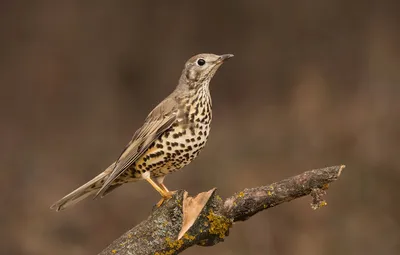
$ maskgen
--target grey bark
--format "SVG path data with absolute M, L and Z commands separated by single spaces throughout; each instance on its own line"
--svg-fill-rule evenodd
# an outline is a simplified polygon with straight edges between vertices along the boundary
M 344 166 L 333 166 L 330 167 L 312 170 L 269 185 L 246 189 L 236 193 L 224 201 L 213 191 L 210 198 L 193 225 L 180 240 L 176 240 L 181 229 L 183 216 L 182 209 L 184 194 L 183 190 L 178 191 L 173 197 L 158 208 L 155 208 L 148 218 L 118 238 L 98 255 L 104 255 L 108 254 L 129 255 L 149 254 L 166 255 L 177 254 L 194 245 L 211 246 L 223 241 L 228 234 L 233 222 L 244 221 L 257 213 L 267 209 L 303 196 L 312 195 L 312 208 L 316 209 L 326 204 L 322 197 L 328 187 L 328 184 L 338 179 Z

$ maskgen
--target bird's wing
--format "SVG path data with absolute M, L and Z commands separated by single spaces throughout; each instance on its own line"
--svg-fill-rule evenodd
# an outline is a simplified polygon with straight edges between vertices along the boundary
M 117 178 L 138 159 L 139 159 L 152 143 L 165 131 L 170 128 L 177 118 L 178 107 L 175 99 L 171 97 L 168 97 L 157 106 L 147 117 L 143 126 L 135 132 L 131 141 L 127 145 L 116 162 L 115 161 L 113 170 L 96 195 L 97 196 L 102 196 L 114 180 Z

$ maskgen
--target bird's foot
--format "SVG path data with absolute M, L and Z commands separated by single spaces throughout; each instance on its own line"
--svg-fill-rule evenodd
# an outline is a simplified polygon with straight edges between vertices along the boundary
M 156 206 L 159 207 L 166 201 L 172 198 L 172 196 L 177 192 L 175 191 L 169 191 L 167 192 L 163 192 L 162 197 L 158 203 L 157 202 Z

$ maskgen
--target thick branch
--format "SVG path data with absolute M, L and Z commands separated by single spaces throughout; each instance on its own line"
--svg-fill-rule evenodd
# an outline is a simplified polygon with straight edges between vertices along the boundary
M 233 222 L 238 221 L 243 221 L 261 211 L 309 194 L 313 197 L 312 205 L 314 209 L 326 204 L 320 197 L 324 194 L 324 190 L 328 188 L 328 184 L 338 179 L 344 166 L 335 166 L 308 171 L 296 176 L 265 186 L 242 190 L 224 201 L 213 191 L 208 201 L 190 229 L 178 241 L 178 235 L 182 227 L 183 215 L 182 210 L 185 191 L 178 191 L 173 198 L 166 202 L 160 207 L 155 209 L 148 218 L 117 239 L 98 255 L 113 254 L 125 255 L 132 254 L 177 254 L 194 245 L 210 246 L 221 242 L 228 234 Z

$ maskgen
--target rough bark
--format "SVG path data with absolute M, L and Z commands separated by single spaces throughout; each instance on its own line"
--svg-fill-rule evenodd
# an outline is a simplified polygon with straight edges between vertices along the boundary
M 155 208 L 149 217 L 138 225 L 134 227 L 118 238 L 99 254 L 103 255 L 108 254 L 129 255 L 150 254 L 166 255 L 177 254 L 194 245 L 211 246 L 223 241 L 228 234 L 233 222 L 245 220 L 257 213 L 285 202 L 307 195 L 312 195 L 312 208 L 316 209 L 326 204 L 322 197 L 328 187 L 328 184 L 338 179 L 344 166 L 335 166 L 308 171 L 296 176 L 265 186 L 246 189 L 236 193 L 224 201 L 213 190 L 209 199 L 194 223 L 179 241 L 178 235 L 182 227 L 183 215 L 182 210 L 185 191 L 181 190 L 159 208 Z

